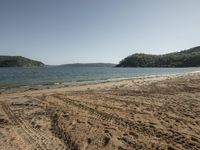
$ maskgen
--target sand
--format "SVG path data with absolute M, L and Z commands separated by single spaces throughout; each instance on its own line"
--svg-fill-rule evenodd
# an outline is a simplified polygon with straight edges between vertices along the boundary
M 74 86 L 61 86 L 63 85 L 8 88 L 1 88 L 0 101 L 0 150 L 19 150 L 17 149 L 28 150 L 32 149 L 39 150 L 62 150 L 66 149 L 75 150 L 122 150 L 145 149 L 164 149 L 168 150 L 181 149 L 185 149 L 200 150 L 200 72 L 191 73 L 167 76 L 156 76 L 122 80 L 91 84 L 85 84 Z

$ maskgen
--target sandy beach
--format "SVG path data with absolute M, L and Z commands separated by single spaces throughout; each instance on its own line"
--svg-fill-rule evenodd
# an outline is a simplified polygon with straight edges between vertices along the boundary
M 200 150 L 200 72 L 193 72 L 178 75 L 158 76 L 147 77 L 127 79 L 100 83 L 93 83 L 74 86 L 64 86 L 60 85 L 11 88 L 7 88 L 1 89 L 0 98 L 0 150 L 31 150 L 65 150 L 124 150 L 145 149 L 168 150 L 183 149 Z

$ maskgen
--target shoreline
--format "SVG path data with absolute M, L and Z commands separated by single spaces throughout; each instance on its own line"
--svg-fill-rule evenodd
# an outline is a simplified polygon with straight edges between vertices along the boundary
M 144 83 L 150 83 L 164 80 L 169 79 L 177 78 L 178 77 L 182 77 L 195 74 L 200 74 L 200 71 L 193 71 L 191 72 L 184 73 L 170 74 L 156 75 L 142 76 L 126 78 L 122 78 L 96 81 L 88 82 L 76 82 L 72 84 L 61 84 L 43 85 L 23 86 L 15 87 L 9 88 L 11 87 L 4 88 L 0 88 L 0 98 L 6 95 L 10 95 L 15 94 L 13 95 L 20 94 L 24 94 L 24 93 L 28 95 L 35 94 L 46 93 L 52 94 L 50 93 L 63 92 L 78 91 L 97 90 L 106 90 L 111 89 L 116 86 L 122 87 L 122 85 L 129 84 L 129 82 L 138 82 L 138 86 L 140 86 Z
M 174 71 L 159 71 L 158 69 L 158 73 L 155 69 L 155 72 L 140 72 L 142 71 L 136 72 L 138 71 L 131 73 L 133 74 L 119 74 L 119 76 L 116 71 L 116 73 L 117 75 L 105 75 L 94 77 L 96 76 L 81 76 L 78 78 L 64 77 L 66 78 L 59 78 L 57 79 L 56 77 L 51 79 L 45 80 L 45 77 L 49 75 L 47 74 L 40 78 L 38 75 L 38 77 L 34 79 L 27 77 L 23 82 L 23 79 L 19 77 L 19 79 L 15 80 L 14 78 L 10 80 L 9 76 L 7 80 L 4 81 L 4 78 L 6 79 L 6 76 L 4 75 L 5 77 L 2 78 L 2 82 L 0 84 L 0 90 L 3 88 L 11 88 L 30 87 L 49 86 L 54 86 L 58 85 L 63 86 L 74 86 L 84 84 L 91 84 L 95 83 L 106 82 L 122 80 L 138 78 L 141 78 L 155 76 L 164 76 L 180 74 L 192 72 L 199 71 L 200 68 L 198 66 L 199 69 L 194 69 Z M 165 68 L 160 68 L 163 69 Z M 170 68 L 173 69 L 175 68 Z
M 159 77 L 168 76 L 172 76 L 181 75 L 185 74 L 196 73 L 200 72 L 200 71 L 190 71 L 192 72 L 176 73 L 163 74 L 151 75 L 141 75 L 129 77 L 110 78 L 106 79 L 89 80 L 82 80 L 62 82 L 53 82 L 41 84 L 34 84 L 26 85 L 24 84 L 20 85 L 0 85 L 1 86 L 0 89 L 5 88 L 18 88 L 29 87 L 33 87 L 50 86 L 55 86 L 59 85 L 68 86 L 76 86 L 90 84 L 96 84 L 101 83 L 112 82 L 126 80 L 136 79 L 149 78 Z

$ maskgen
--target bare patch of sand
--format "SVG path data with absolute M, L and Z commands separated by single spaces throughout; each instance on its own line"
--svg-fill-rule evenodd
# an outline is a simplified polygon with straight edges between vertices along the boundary
M 9 149 L 13 150 L 20 149 L 62 149 L 86 150 L 103 149 L 107 150 L 140 149 L 166 149 L 170 150 L 177 149 L 192 149 L 196 150 L 200 149 L 200 72 L 191 73 L 171 76 L 149 77 L 108 82 L 67 87 L 43 87 L 37 90 L 33 89 L 25 90 L 21 88 L 9 91 L 1 92 L 0 97 L 0 149 Z

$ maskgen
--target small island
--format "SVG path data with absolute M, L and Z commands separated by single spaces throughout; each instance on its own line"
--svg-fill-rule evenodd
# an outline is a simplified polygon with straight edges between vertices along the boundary
M 41 67 L 45 66 L 44 63 L 43 63 L 39 61 L 32 60 L 21 56 L 0 56 L 0 67 Z
M 158 55 L 142 54 L 134 54 L 127 57 L 121 61 L 120 62 L 116 67 L 199 67 L 200 65 L 200 46 L 199 46 L 186 50 L 185 50 L 178 52 L 170 53 L 162 55 Z

